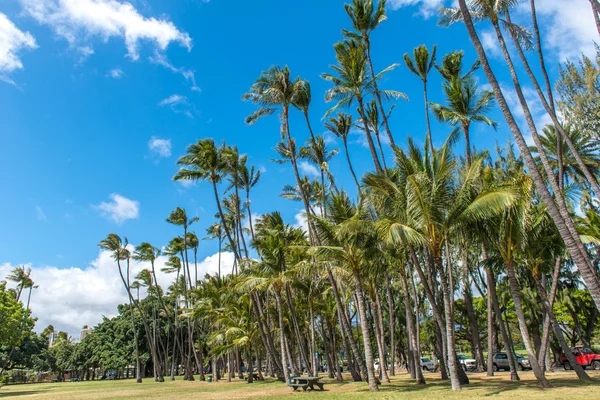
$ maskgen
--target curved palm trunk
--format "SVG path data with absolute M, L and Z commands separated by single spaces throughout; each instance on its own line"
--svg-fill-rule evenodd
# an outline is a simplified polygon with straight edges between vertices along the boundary
M 383 121 L 386 132 L 390 140 L 391 148 L 396 148 L 395 142 L 392 135 L 390 130 L 386 113 L 383 106 L 379 90 L 377 84 L 376 80 L 373 79 L 373 86 L 375 94 L 376 99 L 379 106 Z M 366 53 L 369 67 L 371 75 L 374 78 L 377 75 L 375 75 L 370 52 L 370 39 L 367 35 L 363 35 L 363 39 L 366 49 Z
M 549 356 L 548 349 L 549 342 L 550 336 L 550 332 L 551 322 L 548 314 L 546 314 L 544 322 L 542 340 L 538 361 L 541 365 L 547 354 Z M 554 270 L 552 275 L 552 279 L 549 297 L 549 304 L 551 311 L 553 308 L 554 302 L 558 286 L 558 282 L 560 275 L 560 271 L 562 263 L 562 257 L 557 257 Z M 550 370 L 550 368 L 546 368 L 546 370 Z
M 306 365 L 306 369 L 310 371 L 310 364 L 308 360 L 307 353 L 304 345 L 304 341 L 299 327 L 298 321 L 292 299 L 291 290 L 289 283 L 287 283 L 285 288 L 286 292 L 287 302 L 289 308 L 295 335 L 296 335 L 296 340 L 298 344 L 298 348 L 302 362 Z M 302 365 L 300 365 L 300 369 L 303 370 Z
M 356 184 L 359 194 L 360 192 L 360 185 L 356 175 L 352 166 L 352 164 L 350 158 L 347 143 L 347 141 L 344 137 L 343 141 L 346 157 L 350 171 Z
M 369 388 L 371 392 L 379 390 L 377 384 L 374 367 L 374 359 L 367 317 L 365 308 L 365 304 L 362 287 L 360 276 L 358 270 L 354 270 L 353 274 L 355 290 L 355 294 L 357 298 L 357 306 L 359 314 L 361 329 L 363 338 L 364 350 Z
M 389 375 L 388 375 L 386 365 L 387 364 L 383 330 L 384 330 L 382 318 L 380 318 L 381 311 L 380 310 L 379 297 L 377 292 L 375 290 L 374 298 L 372 301 L 373 308 L 372 311 L 373 321 L 373 325 L 376 337 L 376 341 L 378 349 L 379 360 L 380 366 L 380 379 L 386 383 L 390 383 Z
M 387 170 L 387 166 L 386 164 L 384 152 L 382 147 L 380 137 L 379 130 L 375 125 L 373 128 L 376 139 L 378 146 L 379 151 L 381 154 L 382 161 L 384 169 Z
M 135 349 L 136 361 L 136 383 L 142 383 L 142 370 L 140 357 L 139 352 L 139 344 L 137 332 L 135 325 L 134 311 L 132 301 L 132 296 L 130 292 L 129 281 L 129 262 L 127 265 L 127 280 L 124 278 L 120 263 L 117 257 L 117 263 L 120 276 L 123 283 L 128 294 L 128 298 L 130 307 L 130 312 L 132 325 L 132 329 L 134 334 Z
M 594 18 L 599 35 L 600 33 L 600 5 L 597 0 L 589 0 L 591 5 L 593 14 L 594 14 Z
M 473 43 L 487 78 L 491 85 L 500 108 L 518 145 L 521 154 L 524 158 L 529 172 L 532 176 L 536 188 L 543 200 L 568 250 L 580 271 L 597 308 L 600 308 L 600 283 L 595 273 L 590 267 L 589 256 L 581 252 L 581 243 L 579 238 L 574 238 L 567 221 L 563 220 L 563 212 L 567 212 L 564 202 L 557 207 L 550 194 L 530 152 L 523 136 L 510 110 L 497 80 L 491 68 L 484 49 L 475 30 L 472 19 L 465 0 L 458 0 L 459 5 L 470 37 Z M 543 153 L 544 148 L 538 149 Z M 563 196 L 557 196 L 558 200 Z
M 538 362 L 534 349 L 531 344 L 525 316 L 522 308 L 518 284 L 514 268 L 511 262 L 506 263 L 507 270 L 507 274 L 509 281 L 509 287 L 513 300 L 521 334 L 527 351 L 531 367 L 536 378 L 543 388 L 548 388 L 552 386 L 545 376 Z
M 520 58 L 545 109 L 557 129 L 559 146 L 562 147 L 560 136 L 564 139 L 579 167 L 583 173 L 586 180 L 591 186 L 596 195 L 597 198 L 600 198 L 600 188 L 597 180 L 591 173 L 583 161 L 580 155 L 568 134 L 564 130 L 557 116 L 553 106 L 548 103 L 534 74 L 531 69 L 520 44 L 513 31 L 511 31 L 512 38 Z M 559 167 L 559 173 L 557 183 L 563 178 Z M 562 165 L 562 154 L 557 158 Z M 507 19 L 510 24 L 510 14 L 507 13 Z M 542 62 L 544 58 L 540 55 Z
M 569 362 L 575 371 L 580 380 L 587 380 L 591 379 L 576 360 L 564 337 L 563 332 L 556 318 L 549 300 L 548 299 L 539 279 L 536 275 L 534 278 L 539 293 L 542 300 L 542 305 L 552 324 L 554 332 L 563 352 L 566 356 Z M 545 353 L 541 353 L 539 357 L 545 357 Z
M 377 173 L 379 174 L 383 172 L 374 144 L 369 127 L 368 128 L 367 120 L 365 116 L 364 107 L 362 96 L 357 96 L 357 100 L 359 104 L 358 110 L 360 114 L 361 118 L 363 122 L 363 126 L 365 133 L 367 141 L 371 154 L 375 167 Z

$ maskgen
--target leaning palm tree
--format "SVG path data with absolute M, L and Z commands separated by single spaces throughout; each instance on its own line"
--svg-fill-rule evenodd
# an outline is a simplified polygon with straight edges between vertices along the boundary
M 132 329 L 134 334 L 136 361 L 136 383 L 142 383 L 142 366 L 140 357 L 138 335 L 135 322 L 133 303 L 133 297 L 131 293 L 129 281 L 129 261 L 130 253 L 127 248 L 128 242 L 126 238 L 124 242 L 117 234 L 111 233 L 99 243 L 99 247 L 105 250 L 112 252 L 113 258 L 116 261 L 120 277 L 128 296 L 131 317 Z M 125 278 L 121 265 L 121 260 L 127 260 L 127 270 L 126 272 L 127 278 Z
M 348 37 L 362 40 L 365 46 L 366 55 L 371 76 L 375 76 L 374 68 L 371 57 L 371 48 L 370 35 L 381 23 L 387 19 L 385 7 L 386 7 L 386 0 L 372 1 L 374 0 L 353 0 L 351 4 L 345 4 L 346 11 L 352 22 L 353 26 L 356 32 L 345 30 L 342 32 Z M 384 126 L 390 141 L 392 148 L 396 147 L 388 122 L 388 116 L 383 107 L 382 96 L 375 80 L 373 84 L 374 93 L 382 116 Z
M 472 122 L 482 122 L 496 129 L 498 124 L 485 115 L 493 107 L 494 96 L 493 92 L 480 89 L 475 79 L 472 77 L 461 78 L 456 76 L 443 83 L 443 89 L 446 99 L 447 105 L 443 105 L 435 103 L 430 103 L 433 108 L 433 112 L 437 119 L 443 122 L 447 122 L 452 126 L 461 126 L 465 141 L 465 153 L 467 165 L 471 165 L 472 161 L 470 138 L 470 127 Z
M 352 123 L 352 116 L 348 114 L 338 113 L 336 117 L 329 117 L 328 121 L 324 125 L 331 133 L 342 140 L 349 168 L 352 175 L 356 184 L 358 190 L 360 193 L 360 185 L 358 181 L 357 177 L 352 166 L 351 160 L 349 155 L 348 146 L 348 137 L 353 124 Z
M 305 118 L 306 122 L 311 137 L 314 141 L 315 137 L 310 123 L 309 114 L 309 107 L 312 99 L 311 94 L 311 87 L 309 81 L 303 81 L 302 85 L 299 85 L 297 94 L 294 98 L 292 104 L 296 108 L 302 112 Z
M 299 152 L 299 157 L 310 161 L 319 167 L 321 183 L 321 211 L 325 212 L 324 203 L 324 199 L 326 195 L 326 189 L 325 176 L 327 175 L 330 186 L 333 190 L 337 191 L 334 178 L 329 170 L 329 163 L 339 151 L 339 149 L 335 149 L 329 150 L 322 135 L 318 135 L 313 139 L 309 139 L 307 146 L 302 147 Z
M 458 21 L 464 21 L 470 38 L 481 62 L 485 74 L 493 90 L 501 110 L 525 160 L 529 172 L 532 176 L 536 188 L 554 222 L 567 249 L 581 273 L 596 306 L 600 309 L 600 281 L 581 242 L 572 219 L 568 212 L 568 208 L 562 196 L 556 196 L 557 204 L 546 186 L 546 181 L 538 169 L 534 159 L 529 150 L 523 134 L 516 121 L 509 107 L 499 83 L 491 67 L 484 48 L 475 29 L 474 22 L 484 17 L 491 19 L 510 70 L 514 85 L 526 116 L 527 122 L 541 157 L 545 172 L 549 176 L 553 175 L 545 153 L 539 139 L 536 128 L 528 108 L 514 67 L 501 32 L 497 10 L 504 11 L 508 8 L 506 3 L 514 3 L 507 0 L 503 1 L 500 8 L 496 3 L 485 0 L 473 1 L 458 0 L 459 9 L 442 9 L 443 19 L 439 22 L 445 26 Z M 560 193 L 558 183 L 553 179 L 549 179 L 553 192 Z M 484 13 L 479 13 L 473 6 L 480 7 Z
M 423 84 L 427 129 L 427 139 L 429 143 L 431 153 L 433 153 L 433 147 L 431 135 L 431 130 L 429 116 L 429 107 L 427 91 L 428 74 L 435 64 L 436 52 L 437 46 L 434 45 L 431 54 L 424 44 L 413 49 L 413 54 L 414 62 L 408 53 L 404 53 L 404 59 L 406 64 L 410 71 L 416 75 L 422 80 Z

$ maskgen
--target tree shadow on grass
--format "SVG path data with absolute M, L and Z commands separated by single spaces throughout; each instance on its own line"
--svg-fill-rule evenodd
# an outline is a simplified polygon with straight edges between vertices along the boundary
M 24 390 L 20 391 L 2 392 L 2 389 L 0 389 L 0 399 L 24 396 L 26 396 L 43 393 L 44 392 L 48 390 Z

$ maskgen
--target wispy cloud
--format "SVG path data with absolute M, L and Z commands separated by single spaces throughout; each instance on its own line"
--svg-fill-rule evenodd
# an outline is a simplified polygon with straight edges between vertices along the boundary
M 47 221 L 47 217 L 41 206 L 37 205 L 36 204 L 35 210 L 36 208 L 36 215 L 38 220 L 41 221 Z
M 177 94 L 173 94 L 159 102 L 159 106 L 164 107 L 169 107 L 173 111 L 177 113 L 182 113 L 193 119 L 197 112 L 195 105 L 191 104 L 186 96 L 181 95 Z
M 115 68 L 108 71 L 107 76 L 108 77 L 115 79 L 120 79 L 124 74 L 123 70 L 120 68 Z
M 148 149 L 152 155 L 161 158 L 171 157 L 171 139 L 162 139 L 152 136 L 148 143 Z
M 28 49 L 34 49 L 38 47 L 33 36 L 28 32 L 24 32 L 18 29 L 12 21 L 4 14 L 0 12 L 0 80 L 16 86 L 15 82 L 7 76 L 8 74 L 15 70 L 23 68 L 23 64 L 18 54 L 23 50 Z
M 172 43 L 178 43 L 190 51 L 192 44 L 192 40 L 188 34 L 180 30 L 170 21 L 163 18 L 147 17 L 143 16 L 131 3 L 111 0 L 20 0 L 24 12 L 34 18 L 41 24 L 49 25 L 57 35 L 63 37 L 72 47 L 77 49 L 92 48 L 90 42 L 91 37 L 99 37 L 106 42 L 109 38 L 116 37 L 124 40 L 128 56 L 135 61 L 139 58 L 140 42 L 145 41 L 153 43 L 154 47 L 163 52 Z
M 154 63 L 162 66 L 171 71 L 175 73 L 181 74 L 191 85 L 191 90 L 199 92 L 202 90 L 196 85 L 195 74 L 194 70 L 187 69 L 183 67 L 176 67 L 172 65 L 164 55 L 156 51 L 153 57 L 149 57 L 149 60 Z
M 122 223 L 127 220 L 132 219 L 137 219 L 139 216 L 139 208 L 140 206 L 138 201 L 132 200 L 116 193 L 114 193 L 109 196 L 112 200 L 109 202 L 102 202 L 98 205 L 92 207 L 100 211 L 101 215 L 117 223 Z

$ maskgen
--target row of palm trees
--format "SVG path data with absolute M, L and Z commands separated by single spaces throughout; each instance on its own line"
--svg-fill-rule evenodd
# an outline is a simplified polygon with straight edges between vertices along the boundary
M 371 54 L 371 34 L 386 18 L 386 1 L 354 0 L 345 6 L 353 28 L 343 31 L 344 40 L 334 45 L 337 63 L 321 77 L 332 84 L 324 99 L 333 104 L 327 113 L 324 127 L 342 141 L 348 168 L 357 187 L 357 199 L 341 186 L 329 169 L 329 161 L 338 154 L 311 126 L 311 89 L 309 81 L 293 77 L 289 68 L 276 66 L 264 71 L 241 98 L 257 106 L 246 122 L 250 125 L 267 116 L 279 114 L 281 142 L 277 143 L 278 162 L 290 165 L 295 181 L 283 188 L 282 197 L 302 202 L 307 221 L 306 230 L 287 224 L 278 212 L 269 212 L 252 221 L 251 192 L 261 175 L 236 148 L 206 138 L 189 145 L 174 180 L 206 181 L 212 186 L 217 213 L 207 236 L 218 240 L 219 250 L 233 253 L 234 269 L 212 276 L 198 277 L 196 257 L 199 240 L 188 228 L 197 221 L 180 208 L 173 211 L 167 221 L 182 228 L 182 235 L 172 240 L 165 250 L 177 279 L 166 293 L 175 299 L 173 309 L 161 304 L 175 339 L 171 352 L 149 343 L 157 381 L 166 373 L 159 366 L 171 364 L 172 377 L 179 359 L 185 364 L 186 379 L 194 379 L 192 371 L 208 365 L 216 379 L 227 369 L 229 379 L 242 373 L 242 365 L 255 366 L 260 380 L 264 372 L 284 380 L 305 370 L 316 375 L 325 361 L 331 378 L 344 379 L 337 366 L 346 364 L 353 380 L 364 380 L 374 392 L 394 374 L 400 357 L 418 384 L 426 383 L 419 362 L 427 341 L 440 363 L 441 378 L 449 379 L 454 390 L 470 382 L 456 355 L 457 304 L 465 309 L 470 345 L 478 370 L 494 375 L 491 356 L 501 342 L 510 359 L 511 379 L 519 380 L 514 350 L 516 340 L 524 345 L 536 378 L 542 387 L 549 387 L 550 353 L 564 353 L 580 379 L 589 379 L 584 370 L 575 362 L 554 306 L 562 278 L 576 267 L 596 307 L 600 306 L 598 206 L 599 145 L 562 122 L 556 112 L 535 13 L 535 0 L 530 0 L 533 32 L 511 22 L 515 1 L 458 0 L 459 9 L 442 8 L 440 25 L 464 22 L 480 59 L 465 71 L 463 52 L 450 53 L 437 65 L 436 50 L 420 46 L 404 56 L 406 66 L 423 82 L 426 135 L 423 149 L 409 138 L 403 147 L 395 140 L 388 121 L 395 101 L 407 97 L 401 92 L 380 88 L 382 79 L 396 64 L 376 73 Z M 494 28 L 535 145 L 529 148 L 491 68 L 474 23 L 489 21 Z M 518 145 L 520 157 L 511 148 L 497 149 L 496 155 L 472 149 L 470 138 L 471 123 L 481 122 L 496 129 L 497 123 L 486 116 L 496 100 Z M 129 272 L 130 245 L 112 233 L 100 245 L 113 253 L 128 295 L 133 325 L 135 312 L 141 315 L 148 340 L 154 323 L 132 294 Z M 552 123 L 540 135 L 535 125 L 504 37 L 507 32 Z M 353 166 L 347 138 L 354 127 L 364 132 L 375 171 L 359 176 Z M 164 294 L 156 279 L 154 264 L 161 251 L 146 243 L 135 248 L 134 258 L 151 263 L 151 273 L 137 278 L 160 300 Z M 444 105 L 428 100 L 428 76 L 435 67 L 443 79 Z M 299 147 L 290 127 L 290 113 L 297 109 L 304 117 L 308 134 L 306 144 Z M 434 145 L 428 111 L 453 129 L 440 147 Z M 484 345 L 472 289 L 475 285 L 487 304 L 487 341 Z M 533 49 L 537 52 L 545 88 L 541 88 L 523 51 Z M 505 318 L 508 307 L 514 309 L 521 338 L 514 338 Z M 301 174 L 300 162 L 310 162 L 320 169 L 315 180 Z M 585 218 L 575 216 L 571 192 L 579 191 Z M 493 90 L 481 90 L 474 75 L 481 67 Z M 462 134 L 465 141 L 464 157 L 457 156 L 452 149 Z M 387 137 L 394 157 L 385 159 L 383 136 Z M 193 250 L 195 273 L 191 273 L 188 250 Z M 375 369 L 375 361 L 392 367 Z M 432 334 L 430 340 L 423 340 L 426 329 Z

